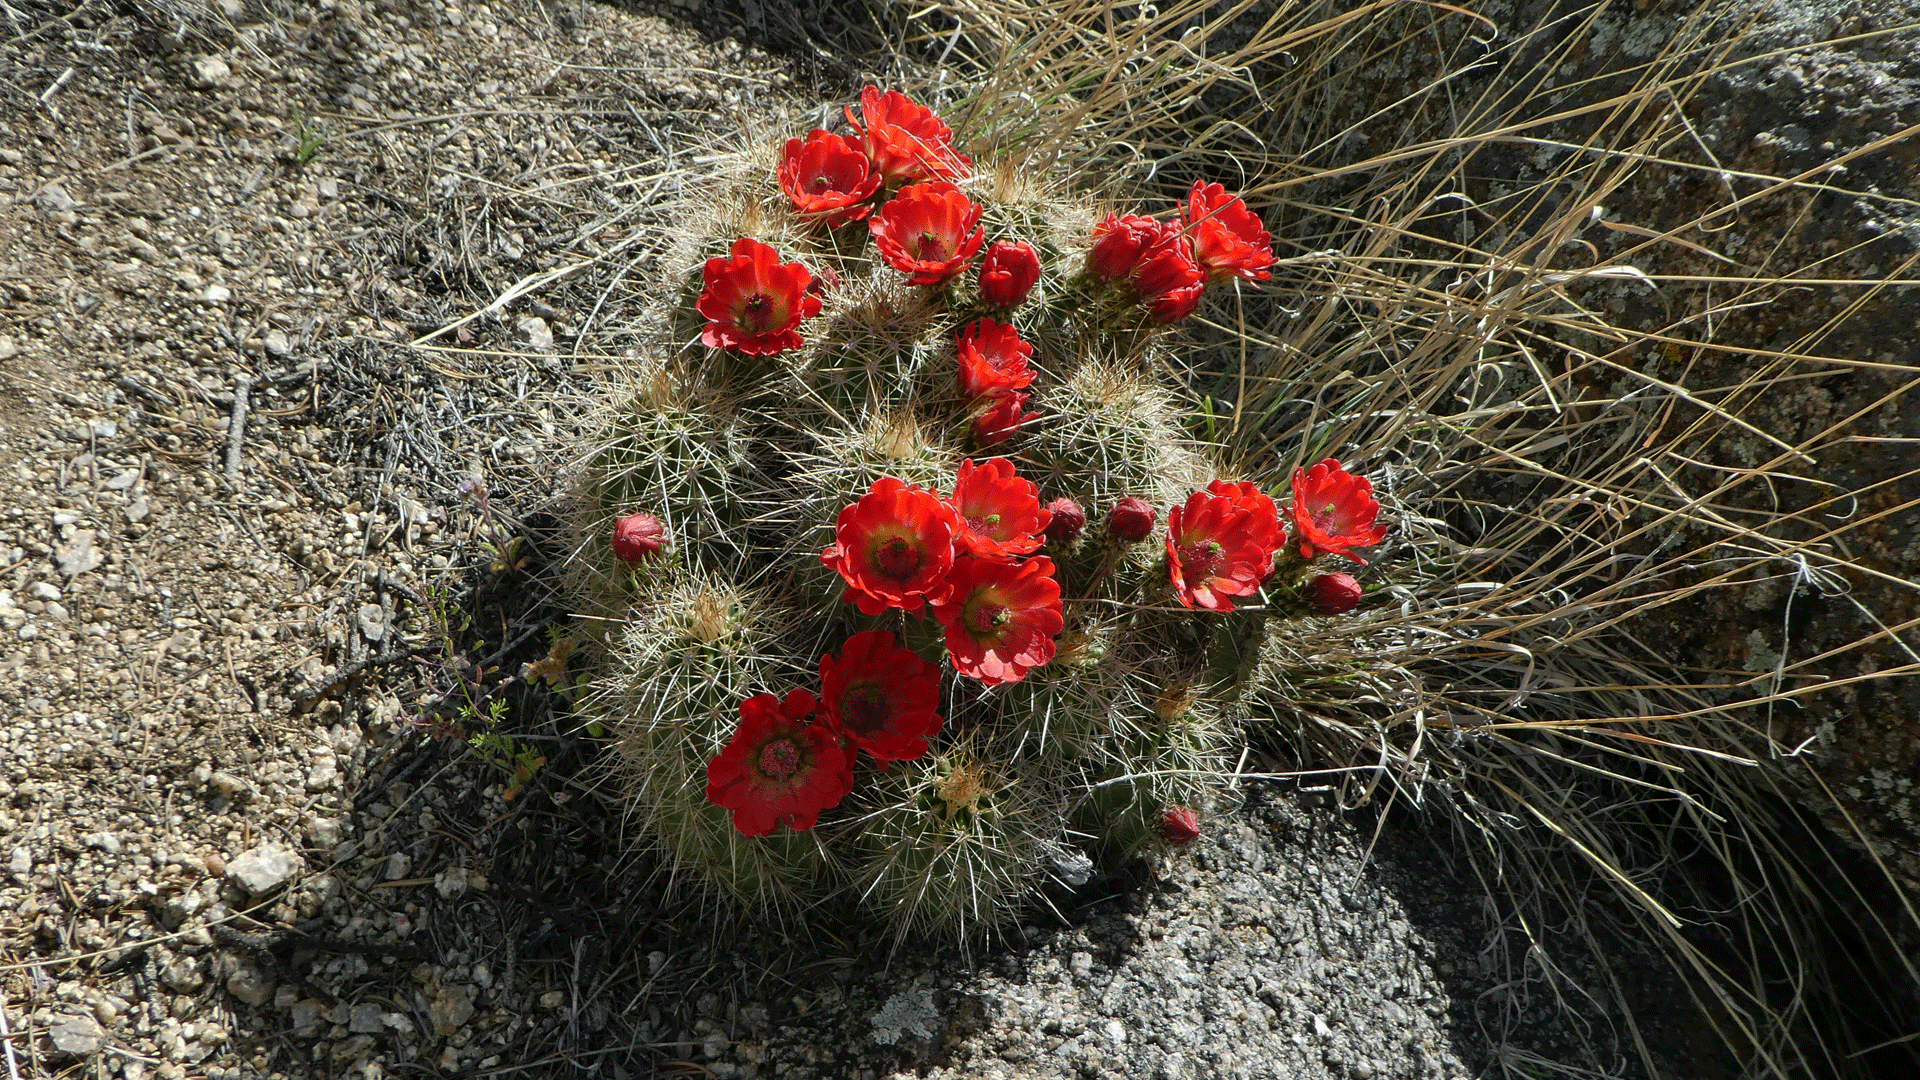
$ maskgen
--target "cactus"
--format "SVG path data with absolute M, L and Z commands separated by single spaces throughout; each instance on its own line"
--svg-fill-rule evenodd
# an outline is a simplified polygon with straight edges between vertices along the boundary
M 1202 806 L 1248 704 L 1278 694 L 1284 668 L 1258 660 L 1275 620 L 1245 590 L 1233 593 L 1248 609 L 1228 614 L 1192 610 L 1169 576 L 1163 525 L 1142 543 L 1111 535 L 1106 511 L 1128 495 L 1169 511 L 1222 473 L 1190 432 L 1193 409 L 1179 382 L 1178 336 L 1160 326 L 1162 288 L 1143 277 L 1112 283 L 1086 271 L 1100 209 L 1060 177 L 1035 177 L 1007 163 L 963 183 L 988 240 L 1026 241 L 1040 254 L 1042 277 L 1011 313 L 986 303 L 968 271 L 933 284 L 909 285 L 857 220 L 836 227 L 805 219 L 775 185 L 766 148 L 754 148 L 715 182 L 706 222 L 690 222 L 658 322 L 658 341 L 722 346 L 662 346 L 641 361 L 632 392 L 607 405 L 576 482 L 574 581 L 583 609 L 600 625 L 593 711 L 617 735 L 636 817 L 689 883 L 757 909 L 807 910 L 835 894 L 851 894 L 901 932 L 965 936 L 1017 912 L 1065 847 L 1116 860 L 1158 842 L 1169 808 Z M 843 512 L 887 476 L 945 496 L 963 459 L 1009 456 L 1044 504 L 1065 495 L 1088 510 L 1085 535 L 1049 546 L 1064 622 L 1044 661 L 994 686 L 945 670 L 940 706 L 945 725 L 923 757 L 880 766 L 859 756 L 852 791 L 811 829 L 745 837 L 707 797 L 705 765 L 733 738 L 743 698 L 817 686 L 818 662 L 858 630 L 886 629 L 929 662 L 947 659 L 942 622 L 892 609 L 869 615 L 841 598 L 848 584 L 822 561 Z M 1027 407 L 1041 416 L 989 449 L 975 421 L 1002 398 L 965 393 L 957 375 L 956 335 L 983 317 L 1010 323 L 1034 350 Z M 643 510 L 666 522 L 672 541 L 656 560 L 619 564 L 605 539 L 609 521 Z M 947 272 L 936 243 L 916 266 L 927 277 Z M 775 284 L 712 286 L 722 271 Z M 702 291 L 714 295 L 755 296 L 728 309 Z M 802 295 L 792 283 L 804 275 L 825 285 Z M 1272 560 L 1278 522 L 1260 540 Z M 1177 223 L 1158 234 L 1188 246 Z

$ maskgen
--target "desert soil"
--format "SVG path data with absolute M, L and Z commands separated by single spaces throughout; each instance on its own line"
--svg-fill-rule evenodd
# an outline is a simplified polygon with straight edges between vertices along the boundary
M 767 55 L 731 26 L 597 6 L 334 0 L 262 10 L 8 0 L 0 26 L 0 374 L 0 544 L 0 953 L 8 1069 L 28 1077 L 783 1075 L 1455 1077 L 1552 1058 L 1632 1073 L 1640 1066 L 1612 1016 L 1653 969 L 1625 953 L 1614 971 L 1542 967 L 1415 838 L 1383 841 L 1302 792 L 1254 791 L 1190 853 L 1090 883 L 982 953 L 891 951 L 883 939 L 723 923 L 665 903 L 560 695 L 521 673 L 564 624 L 551 507 L 573 426 L 620 346 L 598 330 L 634 316 L 646 268 L 668 240 L 671 200 L 708 151 L 749 134 L 796 130 L 860 83 L 836 62 Z M 1689 1064 L 1697 1032 L 1670 1018 L 1657 1054 Z M 1589 1022 L 1568 1023 L 1555 1002 L 1590 999 Z M 485 721 L 498 702 L 501 738 L 476 749 Z

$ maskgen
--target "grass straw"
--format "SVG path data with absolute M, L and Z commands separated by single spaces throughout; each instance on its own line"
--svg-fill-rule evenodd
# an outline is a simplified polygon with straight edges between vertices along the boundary
M 1656 56 L 1578 85 L 1550 84 L 1594 30 L 1602 7 L 1572 10 L 1535 35 L 1446 4 L 1048 4 L 960 0 L 927 5 L 907 48 L 929 47 L 979 80 L 954 123 L 984 154 L 1075 164 L 1091 188 L 1158 199 L 1199 175 L 1238 188 L 1267 220 L 1283 257 L 1272 280 L 1196 335 L 1213 346 L 1188 375 L 1230 454 L 1270 481 L 1329 454 L 1376 478 L 1398 532 L 1379 558 L 1392 602 L 1361 623 L 1326 624 L 1285 643 L 1290 692 L 1268 718 L 1306 767 L 1362 768 L 1349 799 L 1383 795 L 1444 811 L 1465 830 L 1482 885 L 1514 914 L 1547 964 L 1567 947 L 1550 928 L 1573 926 L 1604 965 L 1607 935 L 1624 931 L 1655 946 L 1684 978 L 1731 1056 L 1753 1075 L 1868 1076 L 1876 1054 L 1906 1046 L 1920 973 L 1899 943 L 1920 930 L 1913 901 L 1884 867 L 1862 880 L 1847 842 L 1870 840 L 1777 717 L 1842 684 L 1920 673 L 1912 623 L 1882 623 L 1822 654 L 1720 671 L 1671 656 L 1661 627 L 1728 589 L 1843 596 L 1857 583 L 1910 597 L 1916 586 L 1857 560 L 1855 539 L 1874 521 L 1914 511 L 1912 501 L 1859 512 L 1860 496 L 1912 482 L 1910 472 L 1792 502 L 1780 493 L 1832 452 L 1871 437 L 1859 421 L 1895 406 L 1920 379 L 1920 368 L 1821 353 L 1822 343 L 1871 302 L 1913 281 L 1912 258 L 1873 278 L 1849 275 L 1846 250 L 1794 263 L 1779 244 L 1729 248 L 1724 228 L 1760 211 L 1806 214 L 1842 165 L 1908 138 L 1905 130 L 1805 173 L 1777 176 L 1720 169 L 1685 110 L 1709 79 L 1734 69 L 1744 29 L 1721 5 L 1699 5 Z M 1807 434 L 1779 430 L 1765 416 L 1768 399 L 1835 372 L 1869 369 L 1892 377 L 1886 397 Z M 1725 331 L 1744 312 L 1813 289 L 1841 298 L 1837 312 L 1790 342 L 1760 348 Z M 1660 226 L 1616 219 L 1608 207 L 1651 189 L 1649 176 L 1725 187 L 1706 213 Z M 1481 178 L 1521 153 L 1552 163 L 1541 181 L 1495 196 Z M 1883 1014 L 1858 1020 L 1851 992 L 1865 984 L 1887 1003 Z M 1512 1076 L 1576 1068 L 1503 1056 Z M 1897 658 L 1867 675 L 1837 677 L 1874 652 Z M 1704 455 L 1726 445 L 1745 448 L 1743 465 L 1714 464 Z M 1361 107 L 1383 82 L 1419 89 Z M 1860 918 L 1842 943 L 1829 923 Z M 1811 819 L 1844 820 L 1838 838 Z

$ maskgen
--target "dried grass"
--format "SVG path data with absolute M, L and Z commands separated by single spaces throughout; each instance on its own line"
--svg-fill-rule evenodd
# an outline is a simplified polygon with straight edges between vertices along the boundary
M 1886 150 L 1907 130 L 1799 175 L 1723 171 L 1687 120 L 1686 102 L 1735 59 L 1743 27 L 1719 5 L 1701 5 L 1655 58 L 1569 90 L 1550 83 L 1601 9 L 1574 10 L 1548 33 L 1496 35 L 1484 18 L 1446 5 L 1180 2 L 1158 8 L 974 0 L 931 5 L 916 46 L 980 79 L 954 123 L 983 155 L 1084 163 L 1088 184 L 1120 194 L 1165 195 L 1201 175 L 1243 190 L 1285 249 L 1274 280 L 1196 336 L 1210 346 L 1189 376 L 1216 405 L 1214 437 L 1269 479 L 1330 453 L 1378 479 L 1397 531 L 1378 559 L 1396 605 L 1356 625 L 1327 624 L 1288 643 L 1292 705 L 1272 713 L 1270 731 L 1306 767 L 1350 769 L 1346 797 L 1436 809 L 1459 824 L 1485 888 L 1515 914 L 1548 966 L 1574 928 L 1604 962 L 1604 932 L 1623 928 L 1657 945 L 1684 977 L 1731 1054 L 1753 1075 L 1863 1076 L 1910 1049 L 1920 973 L 1899 944 L 1920 929 L 1913 899 L 1810 818 L 1845 816 L 1844 802 L 1806 802 L 1823 785 L 1806 750 L 1769 717 L 1851 681 L 1920 674 L 1911 622 L 1887 626 L 1849 588 L 1910 596 L 1917 587 L 1853 555 L 1860 532 L 1912 503 L 1858 514 L 1855 499 L 1914 475 L 1873 477 L 1854 490 L 1800 483 L 1823 454 L 1868 437 L 1861 412 L 1797 433 L 1769 421 L 1767 402 L 1822 374 L 1870 368 L 1890 377 L 1885 411 L 1920 381 L 1920 368 L 1823 354 L 1820 343 L 1884 291 L 1913 282 L 1912 257 L 1875 276 L 1850 273 L 1847 250 L 1796 261 L 1777 235 L 1724 255 L 1724 226 L 1785 208 L 1805 214 L 1840 166 Z M 1850 645 L 1745 671 L 1710 670 L 1663 652 L 1663 621 L 1692 618 L 1712 596 L 1772 580 L 1794 593 L 1847 597 L 1870 622 Z M 1840 313 L 1783 346 L 1760 349 L 1726 331 L 1745 312 L 1813 288 L 1840 296 Z M 1612 220 L 1604 209 L 1653 178 L 1726 186 L 1706 214 L 1665 224 Z M 1539 183 L 1487 196 L 1488 159 L 1523 153 L 1551 163 Z M 1874 649 L 1907 658 L 1864 674 L 1837 675 Z M 1728 444 L 1748 448 L 1744 467 L 1709 464 Z M 1618 314 L 1645 300 L 1667 313 L 1637 320 Z M 1647 272 L 1688 258 L 1710 271 Z M 1746 362 L 1737 380 L 1715 382 L 1735 357 Z M 1417 90 L 1370 104 L 1381 85 Z M 1860 1007 L 1862 984 L 1883 1008 Z

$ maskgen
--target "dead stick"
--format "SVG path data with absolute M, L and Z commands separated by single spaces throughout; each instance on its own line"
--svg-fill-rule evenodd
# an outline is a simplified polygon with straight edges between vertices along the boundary
M 231 480 L 237 479 L 240 467 L 242 446 L 248 410 L 252 378 L 240 375 L 235 382 L 233 409 L 229 425 L 225 464 L 225 474 Z
M 7 1019 L 4 1005 L 0 1003 L 0 1045 L 4 1045 L 4 1050 L 9 1080 L 20 1080 L 14 1046 L 12 1042 L 12 1033 Z

